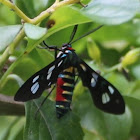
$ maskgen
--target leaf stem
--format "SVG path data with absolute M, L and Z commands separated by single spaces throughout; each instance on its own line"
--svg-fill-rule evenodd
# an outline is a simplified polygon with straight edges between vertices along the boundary
M 110 68 L 104 70 L 105 73 L 109 73 L 113 71 L 117 70 L 121 68 L 121 63 L 120 63 L 118 64 L 117 64 L 113 66 Z
M 11 65 L 1 78 L 0 81 L 0 93 L 2 88 L 6 82 L 6 79 L 7 77 L 16 66 L 20 61 L 21 59 L 24 55 L 23 53 L 22 55 L 20 55 L 18 59 Z
M 59 2 L 59 0 L 56 0 L 54 4 L 49 8 L 41 13 L 36 17 L 33 19 L 32 19 L 31 23 L 33 24 L 37 24 L 50 15 L 57 9 L 63 6 L 72 4 L 77 3 L 81 0 L 66 0 Z
M 0 0 L 0 4 L 1 3 L 5 5 L 11 9 L 13 9 L 18 16 L 26 22 L 33 24 L 37 24 L 47 17 L 51 14 L 57 9 L 60 7 L 67 5 L 68 5 L 80 2 L 80 0 L 64 0 L 59 2 L 59 0 L 56 0 L 54 4 L 49 8 L 41 13 L 36 17 L 32 19 L 28 17 L 14 4 L 7 0 Z

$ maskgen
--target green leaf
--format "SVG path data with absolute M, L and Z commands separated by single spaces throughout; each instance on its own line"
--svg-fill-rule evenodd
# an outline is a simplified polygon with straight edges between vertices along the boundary
M 18 117 L 15 124 L 13 125 L 12 125 L 9 136 L 8 140 L 19 140 L 17 137 L 20 136 L 20 140 L 24 140 L 23 139 L 23 132 L 25 121 L 25 117 Z
M 53 20 L 55 24 L 54 24 L 53 28 L 51 28 L 48 32 L 48 33 L 53 31 L 53 33 L 57 31 L 64 28 L 77 24 L 80 24 L 90 22 L 91 20 L 85 16 L 80 13 L 77 9 L 72 7 L 67 6 L 65 7 L 60 8 L 50 16 L 49 20 Z M 61 19 L 60 17 L 61 15 Z
M 15 117 L 1 116 L 0 119 L 1 126 L 0 127 L 0 133 L 1 131 L 0 135 L 0 139 L 3 140 L 16 140 L 16 137 L 20 134 L 18 133 L 23 134 L 23 129 L 25 121 L 25 118 L 19 117 Z M 23 137 L 21 134 L 20 137 L 21 135 L 20 140 L 24 139 L 23 138 Z
M 106 0 L 94 0 L 89 3 L 87 7 L 82 9 L 82 13 L 88 17 L 90 19 L 94 21 L 98 22 L 102 24 L 114 25 L 124 23 L 122 22 L 126 22 L 131 19 L 136 15 L 136 13 L 140 7 L 139 1 L 137 0 L 110 0 L 112 1 Z
M 16 19 L 16 15 L 15 12 L 13 12 L 7 7 L 1 4 L 0 5 L 0 26 L 11 25 L 15 25 L 16 23 L 15 24 Z M 6 15 L 8 15 L 8 19 L 7 16 Z
M 54 25 L 53 27 L 49 29 L 45 36 L 39 40 L 35 42 L 35 41 L 30 45 L 28 45 L 27 50 L 29 52 L 36 46 L 46 38 L 59 31 L 60 30 L 65 29 L 63 28 L 69 27 L 73 25 L 78 24 L 87 23 L 91 21 L 92 20 L 90 20 L 79 12 L 77 9 L 70 7 L 67 6 L 65 7 L 60 8 L 50 16 L 49 20 L 53 20 L 55 24 Z M 61 19 L 60 17 L 61 15 Z M 58 39 L 58 36 L 57 37 Z
M 56 0 L 36 0 L 38 1 L 32 0 L 28 0 L 30 1 L 24 0 L 16 0 L 16 4 L 28 17 L 33 18 L 40 14 L 41 12 L 45 10 L 52 5 L 55 1 Z
M 75 112 L 80 117 L 81 121 L 80 121 L 82 126 L 85 131 L 83 132 L 87 133 L 85 135 L 89 137 L 92 135 L 104 140 L 123 140 L 128 139 L 129 134 L 131 129 L 132 123 L 132 116 L 130 111 L 126 105 L 125 114 L 119 115 L 114 115 L 107 113 L 105 113 L 94 106 L 92 99 L 90 95 L 89 91 L 85 91 L 85 92 L 81 94 L 81 92 L 80 88 L 78 93 L 74 93 L 78 96 L 73 101 L 73 112 Z M 92 139 L 92 138 L 93 137 L 89 138 Z M 80 96 L 79 94 L 80 92 Z M 90 136 L 89 134 L 90 132 Z
M 140 74 L 139 73 L 140 69 L 140 65 L 137 65 L 133 67 L 132 72 L 136 79 L 140 80 Z
M 33 18 L 36 16 L 37 16 L 37 14 L 35 10 L 34 4 L 34 0 L 27 0 L 29 1 L 25 0 L 16 0 L 16 4 L 22 12 L 24 12 L 28 17 Z
M 26 103 L 26 119 L 27 117 L 26 123 L 24 136 L 24 140 L 30 139 L 31 140 L 54 140 L 65 140 L 63 139 L 71 140 L 75 139 L 78 140 L 82 140 L 83 138 L 83 132 L 81 127 L 79 123 L 79 118 L 76 116 L 71 112 L 68 113 L 60 119 L 56 118 L 55 107 L 55 105 L 53 101 L 47 100 L 41 108 L 36 117 L 36 120 L 34 115 L 37 109 L 40 105 L 40 104 L 43 99 L 43 98 L 38 99 L 40 100 L 29 101 L 31 102 Z
M 132 127 L 131 132 L 134 136 L 139 136 L 140 138 L 140 130 L 139 132 L 140 128 L 140 115 L 139 111 L 140 105 L 140 99 L 138 99 L 131 97 L 125 97 L 126 102 L 130 108 L 132 113 L 133 119 L 133 123 Z
M 22 26 L 20 25 L 10 25 L 12 26 L 8 26 L 0 27 L 0 51 L 4 50 L 14 39 L 20 30 Z
M 43 0 L 39 1 L 35 2 L 37 1 L 33 1 L 34 3 L 34 7 L 37 13 L 38 14 L 39 14 L 43 11 L 45 10 L 52 5 L 55 1 L 56 0 Z
M 101 55 L 100 50 L 96 43 L 91 40 L 93 39 L 89 38 L 88 37 L 87 46 L 88 54 L 90 57 L 90 58 L 99 63 L 100 63 L 101 59 Z
M 41 38 L 47 33 L 47 29 L 46 28 L 38 27 L 38 26 L 27 23 L 25 23 L 24 26 L 25 32 L 26 34 L 30 39 L 37 40 Z

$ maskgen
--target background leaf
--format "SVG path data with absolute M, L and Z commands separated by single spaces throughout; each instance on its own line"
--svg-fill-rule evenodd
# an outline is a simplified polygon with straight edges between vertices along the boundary
M 23 133 L 23 129 L 25 121 L 25 118 L 21 117 L 23 118 L 19 117 L 12 117 L 2 116 L 0 117 L 1 123 L 0 131 L 1 131 L 0 135 L 0 139 L 3 140 L 18 140 L 19 137 L 21 139 L 19 140 L 23 140 L 23 135 L 22 137 Z
M 28 38 L 29 37 L 30 39 L 37 40 L 41 38 L 47 33 L 47 29 L 46 28 L 42 28 L 28 23 L 25 23 L 24 26 L 25 32 Z
M 86 129 L 86 135 L 90 135 L 87 133 L 91 133 L 100 139 L 109 140 L 121 140 L 128 139 L 132 124 L 132 116 L 130 111 L 126 106 L 125 113 L 126 114 L 120 115 L 113 115 L 108 113 L 104 113 L 104 112 L 100 110 L 95 107 L 91 98 L 89 94 L 90 94 L 88 90 L 83 90 L 85 91 L 81 92 L 80 88 L 75 87 L 77 89 L 74 95 L 76 96 L 73 101 L 73 108 L 75 113 L 78 114 L 79 114 L 81 122 L 81 126 L 82 126 L 85 131 Z M 92 140 L 92 135 L 91 138 Z
M 12 26 L 8 26 L 0 27 L 0 51 L 4 50 L 14 39 L 20 30 L 22 26 L 20 25 L 10 25 Z
M 26 106 L 26 115 L 27 117 L 25 129 L 24 139 L 37 140 L 45 140 L 46 138 L 49 140 L 49 139 L 60 140 L 66 139 L 69 140 L 74 139 L 79 140 L 83 139 L 83 132 L 81 127 L 79 123 L 79 118 L 76 116 L 71 112 L 70 112 L 63 117 L 64 118 L 58 119 L 56 117 L 55 109 L 55 105 L 52 101 L 48 100 L 45 103 L 41 108 L 37 115 L 36 119 L 33 118 L 36 117 L 32 115 L 35 114 L 35 113 L 40 104 L 43 99 L 43 98 L 38 99 L 40 100 L 35 100 L 27 103 Z
M 134 17 L 140 6 L 140 4 L 138 0 L 113 0 L 109 1 L 99 0 L 93 0 L 95 1 L 91 1 L 88 5 L 89 6 L 85 8 L 84 7 L 82 11 L 84 15 L 85 15 L 89 18 L 99 23 L 111 25 L 114 24 L 120 24 L 129 20 L 133 18 L 131 17 Z

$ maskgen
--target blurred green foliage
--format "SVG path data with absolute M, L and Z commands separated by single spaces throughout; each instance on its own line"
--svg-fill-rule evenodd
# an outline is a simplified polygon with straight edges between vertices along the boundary
M 88 1 L 84 0 L 81 2 L 88 4 L 87 8 L 82 8 L 77 4 L 64 7 L 58 9 L 49 17 L 41 22 L 39 27 L 29 24 L 21 25 L 21 20 L 14 11 L 1 4 L 0 7 L 0 55 L 2 56 L 5 50 L 19 32 L 23 25 L 27 36 L 20 42 L 12 55 L 18 62 L 11 73 L 15 74 L 25 81 L 33 74 L 54 60 L 53 52 L 47 50 L 36 48 L 43 39 L 49 45 L 56 45 L 60 47 L 63 43 L 67 43 L 74 25 L 79 24 L 78 30 L 76 34 L 75 39 L 101 24 L 105 24 L 100 30 L 74 43 L 73 46 L 80 58 L 87 62 L 94 70 L 99 70 L 104 77 L 114 85 L 120 91 L 124 98 L 126 103 L 126 112 L 122 115 L 113 115 L 105 113 L 95 108 L 88 91 L 79 80 L 75 88 L 72 105 L 72 110 L 62 118 L 58 120 L 55 115 L 55 90 L 50 98 L 52 100 L 47 100 L 37 116 L 36 121 L 34 118 L 35 113 L 43 97 L 39 99 L 26 103 L 26 118 L 18 117 L 0 116 L 0 140 L 43 140 L 47 139 L 62 140 L 112 140 L 130 140 L 132 136 L 140 139 L 140 115 L 139 111 L 140 103 L 140 46 L 140 22 L 138 8 L 140 8 L 140 4 L 138 0 L 123 0 L 117 1 L 91 0 L 89 4 Z M 14 2 L 25 14 L 31 18 L 35 17 L 44 10 L 53 4 L 54 1 L 50 0 L 14 0 Z M 19 87 L 18 79 L 7 79 L 0 92 L 5 95 L 14 96 Z M 9 69 L 14 62 L 9 59 L 2 70 L 1 77 L 3 76 L 5 68 Z M 54 26 L 46 31 L 46 26 L 50 20 L 54 21 Z M 127 70 L 130 80 L 123 74 L 123 69 Z M 29 52 L 27 55 L 20 57 L 19 56 L 25 52 Z M 136 17 L 136 12 L 138 16 Z

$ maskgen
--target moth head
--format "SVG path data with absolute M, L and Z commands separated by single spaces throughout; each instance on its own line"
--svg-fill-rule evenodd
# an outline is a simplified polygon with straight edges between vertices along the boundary
M 75 50 L 73 49 L 71 44 L 63 44 L 62 46 L 62 50 Z

